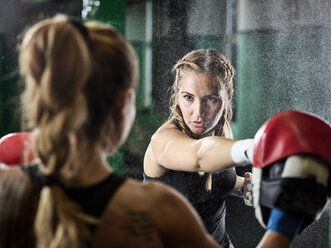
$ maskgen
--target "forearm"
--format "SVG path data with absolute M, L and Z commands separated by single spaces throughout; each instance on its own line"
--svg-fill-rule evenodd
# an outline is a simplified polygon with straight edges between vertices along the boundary
M 280 209 L 272 209 L 270 215 L 268 222 L 267 229 L 268 229 L 261 241 L 258 247 L 264 248 L 272 248 L 276 247 L 285 248 L 289 247 L 291 243 L 299 232 L 304 222 L 305 217 L 300 214 L 289 213 L 284 211 Z
M 260 242 L 257 247 L 260 248 L 288 248 L 290 245 L 291 244 L 289 239 L 285 236 L 277 232 L 271 231 L 267 231 Z

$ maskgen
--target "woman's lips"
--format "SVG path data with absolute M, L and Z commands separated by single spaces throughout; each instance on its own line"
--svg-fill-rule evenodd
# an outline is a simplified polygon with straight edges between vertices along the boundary
M 194 121 L 192 122 L 194 126 L 200 128 L 204 126 L 204 123 L 200 121 Z

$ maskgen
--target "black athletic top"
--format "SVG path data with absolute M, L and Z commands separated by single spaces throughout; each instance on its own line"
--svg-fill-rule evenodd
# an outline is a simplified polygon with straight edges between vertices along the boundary
M 1 214 L 0 219 L 0 247 L 22 247 L 31 248 L 35 247 L 35 235 L 33 227 L 38 206 L 40 187 L 39 181 L 42 177 L 37 165 L 25 166 L 20 167 L 24 173 L 17 173 L 17 170 L 1 171 L 0 176 L 0 210 Z M 78 203 L 82 208 L 85 213 L 100 219 L 106 207 L 116 191 L 126 180 L 113 172 L 104 180 L 92 186 L 75 188 L 69 187 L 59 184 L 69 197 Z M 90 226 L 92 233 L 95 231 L 96 226 Z M 87 246 L 92 246 L 88 242 Z
M 78 203 L 82 207 L 84 212 L 95 217 L 100 218 L 105 208 L 116 191 L 122 184 L 125 180 L 124 178 L 115 173 L 111 173 L 107 178 L 100 182 L 94 185 L 86 187 L 73 188 L 73 187 L 69 188 L 65 187 L 63 188 L 66 193 L 70 198 Z
M 116 173 L 112 173 L 105 179 L 100 182 L 90 186 L 84 187 L 67 187 L 60 183 L 57 184 L 62 188 L 69 198 L 76 202 L 81 207 L 85 214 L 93 216 L 100 219 L 107 205 L 118 188 L 124 183 L 125 179 L 117 174 Z M 38 165 L 33 165 L 31 166 L 25 166 L 21 167 L 22 169 L 35 184 L 40 187 L 43 177 L 40 173 Z M 93 225 L 89 225 L 90 230 L 93 234 L 97 226 Z
M 224 247 L 231 247 L 231 243 L 225 229 L 225 216 L 226 212 L 225 201 L 225 197 L 233 190 L 236 180 L 236 173 L 234 167 L 221 172 L 212 174 L 212 189 L 209 191 L 206 190 L 206 181 L 209 173 L 202 175 L 196 172 L 189 172 L 169 170 L 167 174 L 157 178 L 153 178 L 149 177 L 144 174 L 144 180 L 155 180 L 160 181 L 169 185 L 176 189 L 185 196 L 194 207 L 203 221 L 209 233 L 213 236 L 216 241 Z
M 96 184 L 90 186 L 84 187 L 67 187 L 59 183 L 59 184 L 64 191 L 69 197 L 80 205 L 85 213 L 95 217 L 100 218 L 105 208 L 113 195 L 116 191 L 122 184 L 125 180 L 124 178 L 115 173 L 111 173 L 107 178 Z M 38 185 L 40 174 L 39 170 L 38 165 L 32 165 L 30 166 L 21 166 L 22 170 L 33 180 L 31 181 Z

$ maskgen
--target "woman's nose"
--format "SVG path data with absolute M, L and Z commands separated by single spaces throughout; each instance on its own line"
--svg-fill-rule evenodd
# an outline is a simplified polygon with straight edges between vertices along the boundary
M 198 101 L 196 101 L 194 105 L 194 116 L 197 118 L 202 118 L 203 112 L 203 106 L 202 102 Z

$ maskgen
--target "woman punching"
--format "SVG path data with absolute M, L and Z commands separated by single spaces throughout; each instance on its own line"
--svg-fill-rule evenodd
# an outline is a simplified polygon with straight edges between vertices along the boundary
M 201 217 L 209 233 L 224 247 L 233 247 L 225 229 L 225 197 L 234 190 L 240 191 L 244 185 L 248 183 L 250 179 L 244 180 L 244 178 L 236 176 L 234 165 L 249 165 L 251 161 L 253 140 L 249 139 L 238 141 L 232 139 L 232 132 L 230 126 L 230 122 L 232 118 L 232 107 L 231 100 L 233 93 L 233 83 L 234 69 L 228 60 L 221 54 L 215 50 L 197 50 L 189 53 L 179 60 L 174 67 L 176 77 L 172 88 L 171 109 L 171 115 L 168 121 L 160 127 L 152 137 L 144 157 L 144 175 L 146 180 L 152 179 L 164 182 L 175 188 L 185 196 L 195 208 Z

